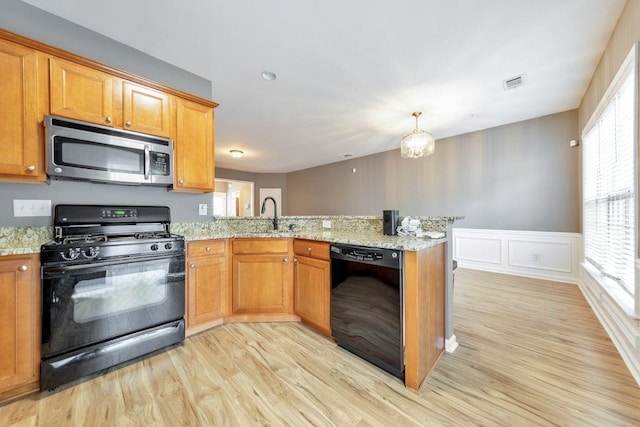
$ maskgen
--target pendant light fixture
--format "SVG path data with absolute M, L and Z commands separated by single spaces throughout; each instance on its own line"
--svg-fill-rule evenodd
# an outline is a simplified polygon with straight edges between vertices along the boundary
M 423 131 L 418 129 L 418 117 L 423 113 L 419 112 L 413 112 L 412 114 L 415 118 L 416 122 L 416 126 L 414 131 L 404 136 L 401 141 L 401 155 L 405 158 L 417 158 L 430 155 L 435 152 L 435 140 L 432 133 Z

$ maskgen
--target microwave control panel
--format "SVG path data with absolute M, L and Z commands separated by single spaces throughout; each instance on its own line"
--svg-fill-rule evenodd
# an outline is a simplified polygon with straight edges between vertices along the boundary
M 169 163 L 170 161 L 170 157 L 168 154 L 160 152 L 150 152 L 150 171 L 152 175 L 161 175 L 168 176 L 170 173 L 170 167 Z

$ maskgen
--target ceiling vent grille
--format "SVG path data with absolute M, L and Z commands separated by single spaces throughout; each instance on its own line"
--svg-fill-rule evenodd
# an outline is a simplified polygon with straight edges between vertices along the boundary
M 503 88 L 506 92 L 508 90 L 517 88 L 525 84 L 525 75 L 523 74 L 518 76 L 507 79 L 502 81 L 503 87 Z

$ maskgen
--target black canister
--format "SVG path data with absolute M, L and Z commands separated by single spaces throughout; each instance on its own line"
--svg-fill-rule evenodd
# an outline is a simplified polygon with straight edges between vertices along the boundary
M 399 215 L 397 210 L 383 210 L 383 235 L 397 235 L 397 228 Z

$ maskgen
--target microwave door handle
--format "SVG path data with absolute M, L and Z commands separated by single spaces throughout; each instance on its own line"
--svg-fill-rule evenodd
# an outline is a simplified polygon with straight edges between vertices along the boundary
M 150 172 L 150 146 L 145 144 L 144 149 L 144 178 L 145 180 L 149 180 Z

